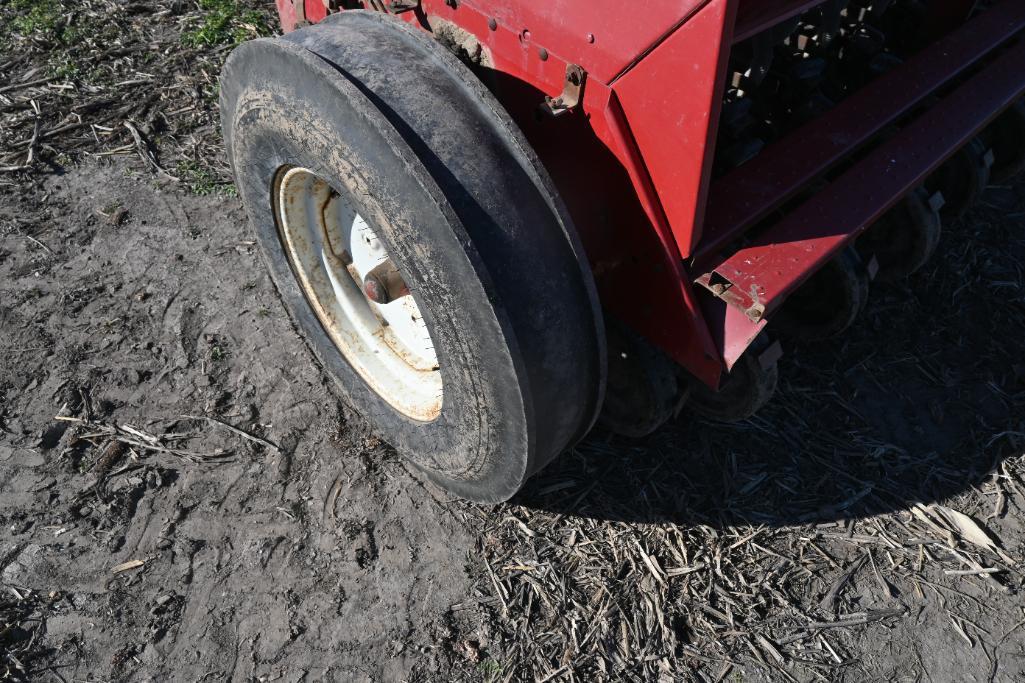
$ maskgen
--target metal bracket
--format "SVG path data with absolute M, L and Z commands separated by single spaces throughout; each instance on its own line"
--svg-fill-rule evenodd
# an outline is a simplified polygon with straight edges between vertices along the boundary
M 390 14 L 401 14 L 410 11 L 419 10 L 421 5 L 420 0 L 364 0 L 365 7 L 370 10 Z
M 571 111 L 579 105 L 582 99 L 583 88 L 586 78 L 586 73 L 580 66 L 571 63 L 567 65 L 563 91 L 561 95 L 555 98 L 546 96 L 541 108 L 547 114 L 554 117 L 560 116 Z
M 305 0 L 291 0 L 295 15 L 295 30 L 310 25 L 310 22 L 307 20 L 305 10 Z
M 761 301 L 761 287 L 757 284 L 752 284 L 749 292 L 745 293 L 733 282 L 717 271 L 714 270 L 695 279 L 695 283 L 705 288 L 718 298 L 741 311 L 753 322 L 758 323 L 766 316 L 766 307 Z

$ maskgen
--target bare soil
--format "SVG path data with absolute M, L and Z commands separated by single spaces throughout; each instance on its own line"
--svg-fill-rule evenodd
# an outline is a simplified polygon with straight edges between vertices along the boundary
M 1025 341 L 1025 180 L 988 190 L 972 214 L 948 230 L 935 261 L 903 284 L 873 286 L 869 308 L 857 327 L 836 342 L 786 346 L 779 395 L 754 419 L 732 427 L 702 421 L 685 414 L 651 438 L 632 442 L 598 431 L 543 472 L 510 504 L 492 508 L 464 504 L 424 487 L 354 411 L 340 403 L 278 303 L 221 160 L 211 87 L 229 43 L 197 46 L 183 39 L 216 10 L 179 3 L 121 3 L 86 0 L 56 14 L 118 24 L 117 49 L 152 54 L 149 67 L 84 43 L 59 48 L 45 27 L 17 32 L 0 56 L 0 96 L 0 198 L 0 681 L 263 680 L 1005 681 L 1025 681 Z M 112 76 L 63 75 L 35 87 L 59 51 Z M 0 7 L 0 21 L 28 16 L 31 1 Z

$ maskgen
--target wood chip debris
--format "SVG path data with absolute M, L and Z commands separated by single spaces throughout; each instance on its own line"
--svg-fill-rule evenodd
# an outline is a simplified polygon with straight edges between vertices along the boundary
M 111 573 L 116 574 L 142 567 L 146 562 L 143 560 L 136 559 L 124 562 L 114 566 L 111 570 Z

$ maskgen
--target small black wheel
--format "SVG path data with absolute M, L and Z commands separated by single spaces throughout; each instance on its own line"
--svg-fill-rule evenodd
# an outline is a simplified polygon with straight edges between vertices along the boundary
M 994 156 L 991 171 L 992 182 L 1006 182 L 1025 170 L 1025 100 L 1019 100 L 999 116 L 984 130 L 982 137 Z
M 425 35 L 382 13 L 347 11 L 287 36 L 243 44 L 228 59 L 220 82 L 223 129 L 237 185 L 278 290 L 301 335 L 345 397 L 398 452 L 436 484 L 460 496 L 480 502 L 497 502 L 511 497 L 529 476 L 590 430 L 602 402 L 605 372 L 604 326 L 592 278 L 571 223 L 535 156 L 501 107 L 458 60 Z
M 778 344 L 772 342 L 762 333 L 738 360 L 730 372 L 723 377 L 718 390 L 714 390 L 693 377 L 688 377 L 690 391 L 686 405 L 691 411 L 703 417 L 733 423 L 751 417 L 771 399 L 775 392 L 778 381 Z
M 942 221 L 948 224 L 963 217 L 990 182 L 990 166 L 988 148 L 980 138 L 973 138 L 970 142 L 959 150 L 924 182 L 931 199 L 938 193 L 943 199 L 942 205 L 939 211 Z
M 654 432 L 676 414 L 686 395 L 685 386 L 677 380 L 678 366 L 661 351 L 618 321 L 607 318 L 608 378 L 605 400 L 598 424 L 617 434 L 632 438 L 641 438 Z
M 910 275 L 924 266 L 935 252 L 942 232 L 942 222 L 938 212 L 930 203 L 927 191 L 921 187 L 910 193 L 897 205 L 866 230 L 857 240 L 856 249 L 870 270 L 876 269 L 875 278 L 884 281 L 894 281 Z
M 847 247 L 791 294 L 772 320 L 773 329 L 785 336 L 808 341 L 822 340 L 838 335 L 850 327 L 867 303 L 869 288 L 869 277 L 861 259 L 853 248 Z

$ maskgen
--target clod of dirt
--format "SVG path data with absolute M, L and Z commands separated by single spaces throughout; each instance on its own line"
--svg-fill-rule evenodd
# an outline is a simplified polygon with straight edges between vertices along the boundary
M 343 556 L 346 561 L 355 562 L 361 569 L 365 569 L 379 557 L 373 533 L 373 524 L 367 521 L 362 522 L 347 520 L 340 524 L 339 529 L 343 538 L 342 549 Z

